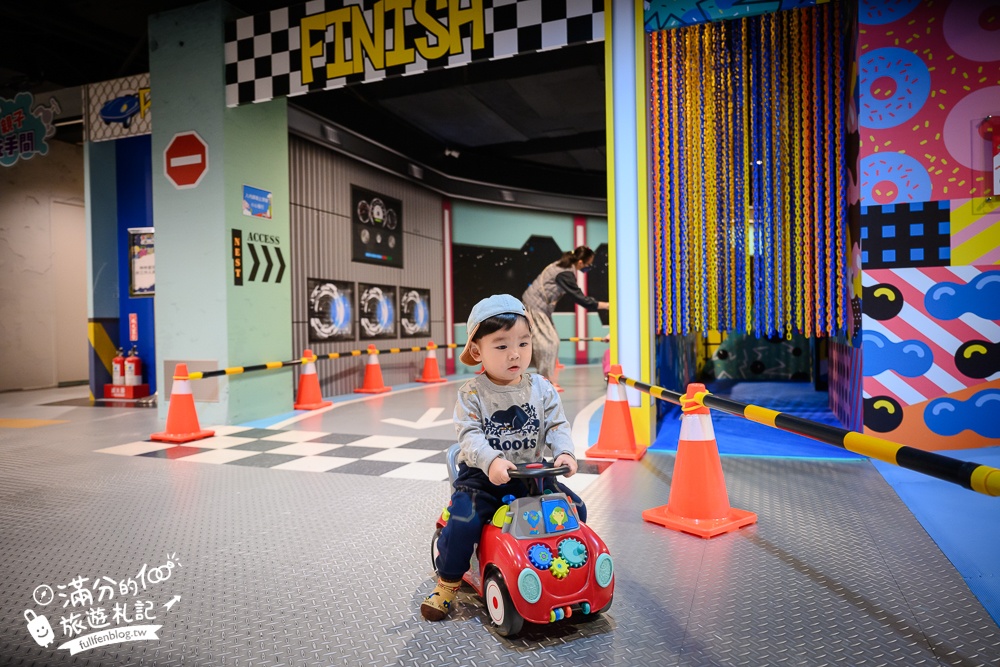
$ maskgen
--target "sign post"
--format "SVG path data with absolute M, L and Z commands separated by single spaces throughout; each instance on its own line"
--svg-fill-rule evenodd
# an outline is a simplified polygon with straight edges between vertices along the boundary
M 207 143 L 194 131 L 189 131 L 175 134 L 164 151 L 164 168 L 167 179 L 178 189 L 188 189 L 196 187 L 201 181 L 209 168 Z

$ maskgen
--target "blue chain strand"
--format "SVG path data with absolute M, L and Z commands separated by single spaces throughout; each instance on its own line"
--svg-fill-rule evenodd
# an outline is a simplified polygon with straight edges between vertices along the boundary
M 760 81 L 761 77 L 760 64 L 759 19 L 751 19 L 750 41 L 752 79 L 751 83 L 752 113 L 751 137 L 753 142 L 751 157 L 752 166 L 753 204 L 754 217 L 753 222 L 754 237 L 753 316 L 753 334 L 759 338 L 761 331 L 761 310 L 762 260 L 761 223 L 763 215 L 763 197 L 761 173 L 762 160 L 761 139 L 761 102 Z
M 783 201 L 781 153 L 782 149 L 781 133 L 783 109 L 781 79 L 783 60 L 786 56 L 780 46 L 780 37 L 783 23 L 782 14 L 774 14 L 774 31 L 779 35 L 771 41 L 774 52 L 772 72 L 774 142 L 772 183 L 775 191 L 774 230 L 774 247 L 773 251 L 775 260 L 774 279 L 777 291 L 775 302 L 774 322 L 779 331 L 783 321 L 782 312 L 784 288 L 782 277 L 783 259 Z
M 823 325 L 822 315 L 824 303 L 824 272 L 818 264 L 825 258 L 824 245 L 824 212 L 825 184 L 824 163 L 821 159 L 822 152 L 823 124 L 821 105 L 816 103 L 816 97 L 822 98 L 823 92 L 821 55 L 822 49 L 822 41 L 820 37 L 820 15 L 813 10 L 810 24 L 812 35 L 812 43 L 815 47 L 813 58 L 814 81 L 816 90 L 813 96 L 812 106 L 814 135 L 811 139 L 814 153 L 816 201 L 812 203 L 815 213 L 816 264 L 815 279 L 815 322 L 814 335 L 819 335 Z
M 743 54 L 743 27 L 748 19 L 740 19 L 740 26 L 734 32 L 735 51 L 739 64 L 733 70 L 735 80 L 737 107 L 734 136 L 736 147 L 734 152 L 736 156 L 736 202 L 737 210 L 735 236 L 736 286 L 736 329 L 745 332 L 750 331 L 746 317 L 746 295 L 744 283 L 744 277 L 746 273 L 746 246 L 745 239 L 746 223 L 746 205 L 745 181 L 747 165 L 744 160 L 744 154 L 747 131 L 743 121 L 744 117 L 743 110 L 747 108 L 747 98 L 744 82 L 744 75 L 746 64 Z
M 766 326 L 768 335 L 773 335 L 775 327 L 774 322 L 775 310 L 774 306 L 775 290 L 773 266 L 775 248 L 774 243 L 774 234 L 775 217 L 773 169 L 774 162 L 773 117 L 772 108 L 773 66 L 776 56 L 773 50 L 770 38 L 776 14 L 764 14 L 763 28 L 764 60 L 762 68 L 766 84 L 764 91 L 765 160 L 764 167 L 766 203 L 766 235 L 764 241 L 764 256 L 767 297 Z

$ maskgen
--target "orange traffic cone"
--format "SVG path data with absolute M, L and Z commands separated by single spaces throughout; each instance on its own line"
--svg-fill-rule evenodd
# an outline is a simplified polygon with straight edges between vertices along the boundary
M 645 454 L 647 447 L 636 443 L 632 424 L 629 404 L 626 397 L 624 385 L 609 381 L 601 426 L 597 443 L 586 451 L 587 458 L 608 458 L 638 460 Z M 610 373 L 621 375 L 623 370 L 620 365 L 613 365 Z
M 755 513 L 730 507 L 709 409 L 692 400 L 696 393 L 707 391 L 703 384 L 688 384 L 687 392 L 682 401 L 681 427 L 668 504 L 643 511 L 642 516 L 644 520 L 675 530 L 709 538 L 753 524 L 758 519 Z
M 297 410 L 313 410 L 332 405 L 332 402 L 323 400 L 320 385 L 316 371 L 314 362 L 316 358 L 312 350 L 306 348 L 303 353 L 303 361 L 297 396 L 293 406 Z
M 175 367 L 166 423 L 164 432 L 151 434 L 150 439 L 154 441 L 167 442 L 178 444 L 206 438 L 214 436 L 214 430 L 200 430 L 191 389 L 188 371 L 186 363 L 178 363 Z
M 416 379 L 417 382 L 430 383 L 442 383 L 448 381 L 440 376 L 436 355 L 437 346 L 433 341 L 429 341 L 427 348 L 427 355 L 425 358 L 423 372 L 422 376 Z
M 355 393 L 365 393 L 376 394 L 391 391 L 391 388 L 384 385 L 380 366 L 378 359 L 378 352 L 374 345 L 368 345 L 368 359 L 366 363 L 364 380 L 362 388 L 354 389 Z

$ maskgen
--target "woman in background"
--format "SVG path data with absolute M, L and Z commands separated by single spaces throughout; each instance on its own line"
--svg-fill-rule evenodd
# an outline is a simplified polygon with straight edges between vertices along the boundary
M 554 383 L 554 373 L 558 355 L 559 337 L 552 316 L 557 303 L 566 293 L 579 305 L 589 310 L 607 310 L 610 303 L 597 300 L 584 294 L 576 280 L 576 271 L 588 272 L 593 265 L 595 252 L 587 246 L 580 246 L 571 252 L 567 252 L 557 261 L 547 266 L 529 286 L 522 296 L 522 300 L 533 322 L 532 331 L 533 355 L 538 372 Z

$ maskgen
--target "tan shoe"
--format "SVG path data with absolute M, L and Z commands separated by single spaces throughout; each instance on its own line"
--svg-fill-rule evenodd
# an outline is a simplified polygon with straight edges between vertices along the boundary
M 431 621 L 438 621 L 444 619 L 451 610 L 456 593 L 461 585 L 461 581 L 454 582 L 450 582 L 439 579 L 435 588 L 429 596 L 425 599 L 421 605 L 421 613 L 424 618 Z

